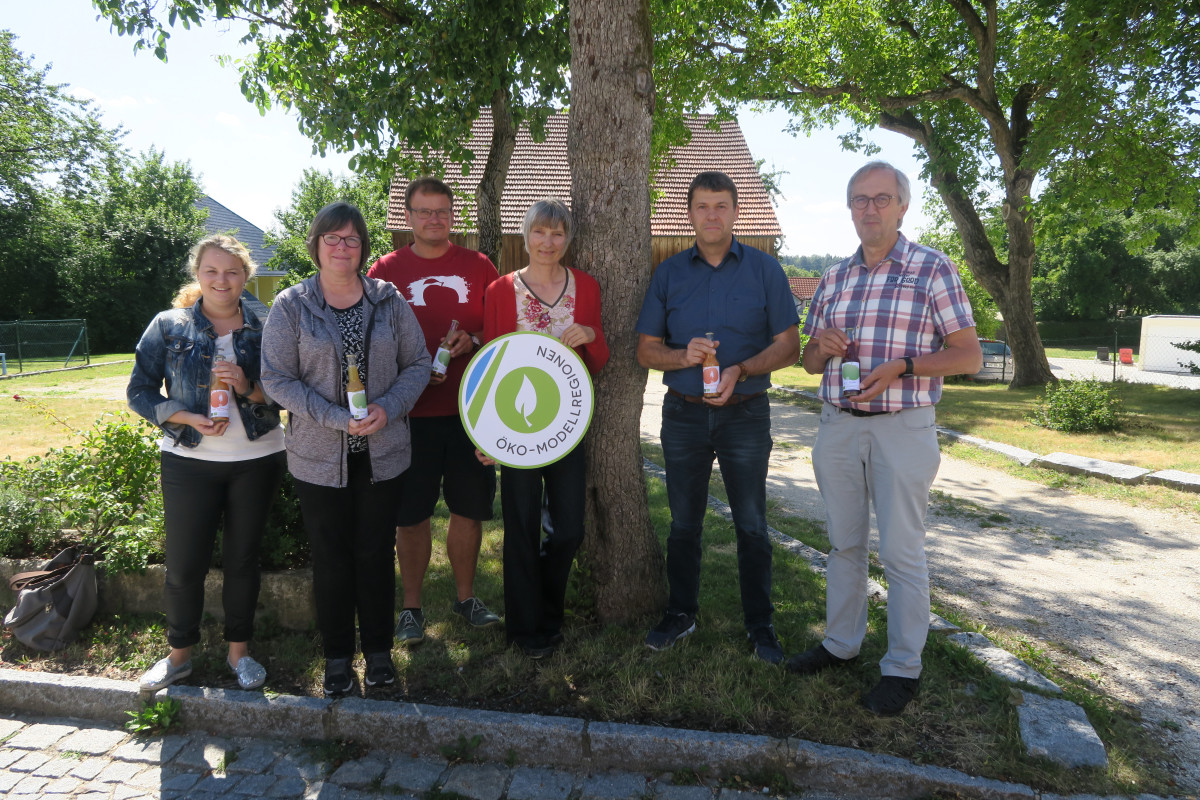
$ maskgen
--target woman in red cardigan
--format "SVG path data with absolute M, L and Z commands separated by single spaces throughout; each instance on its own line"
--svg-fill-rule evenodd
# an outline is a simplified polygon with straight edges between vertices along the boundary
M 509 641 L 533 659 L 551 655 L 561 642 L 566 588 L 572 561 L 584 534 L 585 478 L 585 448 L 582 442 L 563 458 L 545 467 L 529 469 L 501 466 L 501 497 L 505 533 L 503 554 L 506 635 Z M 494 280 L 485 293 L 484 341 L 515 331 L 535 331 L 552 335 L 578 352 L 591 374 L 596 374 L 608 360 L 609 352 L 601 327 L 599 285 L 592 276 L 559 263 L 571 241 L 571 215 L 564 203 L 551 199 L 536 202 L 527 213 L 522 227 L 530 265 Z M 543 541 L 541 516 L 543 489 L 548 500 L 553 529 Z

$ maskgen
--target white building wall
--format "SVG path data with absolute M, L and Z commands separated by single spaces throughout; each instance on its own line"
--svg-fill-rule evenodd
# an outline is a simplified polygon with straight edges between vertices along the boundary
M 1200 316 L 1166 315 L 1152 315 L 1142 318 L 1139 361 L 1139 370 L 1173 373 L 1189 373 L 1185 364 L 1200 363 L 1200 354 L 1175 347 L 1178 342 L 1200 341 Z

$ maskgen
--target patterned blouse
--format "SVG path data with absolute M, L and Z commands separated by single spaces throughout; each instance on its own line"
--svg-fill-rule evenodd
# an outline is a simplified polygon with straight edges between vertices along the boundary
M 364 350 L 363 330 L 363 299 L 361 298 L 352 306 L 345 309 L 332 308 L 341 336 L 345 354 L 355 356 L 357 361 L 359 376 L 363 384 L 367 385 L 367 367 Z M 368 448 L 367 437 L 350 435 L 348 441 L 349 452 L 354 453 L 366 452 Z M 342 368 L 342 386 L 348 383 L 348 359 L 343 359 Z
M 563 290 L 557 299 L 549 303 L 538 297 L 527 285 L 520 274 L 515 275 L 513 281 L 517 310 L 517 329 L 523 331 L 531 331 L 547 333 L 561 340 L 562 335 L 574 322 L 576 288 L 574 275 L 570 270 L 566 270 L 567 280 Z

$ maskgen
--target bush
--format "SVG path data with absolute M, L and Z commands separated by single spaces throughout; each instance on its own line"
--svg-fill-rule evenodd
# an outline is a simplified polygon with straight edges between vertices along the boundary
M 1056 386 L 1050 386 L 1039 400 L 1036 408 L 1026 419 L 1033 424 L 1053 430 L 1071 433 L 1109 431 L 1120 429 L 1124 412 L 1120 399 L 1113 396 L 1111 386 L 1093 379 L 1076 381 L 1062 381 Z
M 165 538 L 160 480 L 160 430 L 140 419 L 123 412 L 104 416 L 80 436 L 80 445 L 53 449 L 44 456 L 34 456 L 23 462 L 0 461 L 0 556 L 25 559 L 50 557 L 73 542 L 95 550 L 104 560 L 108 572 L 140 572 L 149 564 L 163 563 Z M 283 569 L 308 564 L 308 545 L 290 475 L 286 475 L 266 526 L 261 552 L 263 569 Z M 219 537 L 213 565 L 220 566 Z M 34 401 L 25 401 L 38 410 Z

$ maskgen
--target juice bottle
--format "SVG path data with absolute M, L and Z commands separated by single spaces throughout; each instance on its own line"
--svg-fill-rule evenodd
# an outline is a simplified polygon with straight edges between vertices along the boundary
M 720 368 L 715 353 L 705 356 L 702 368 L 703 382 L 703 396 L 707 398 L 715 398 L 719 396 Z M 705 334 L 710 344 L 713 343 L 714 335 L 712 331 Z
M 454 333 L 458 328 L 458 320 L 452 320 L 448 331 L 435 354 L 431 366 L 431 372 L 433 375 L 444 376 L 447 372 L 451 356 L 450 351 L 447 345 L 447 341 Z
M 229 387 L 213 371 L 210 375 L 210 405 L 208 417 L 212 420 L 230 420 L 230 394 Z M 218 354 L 214 359 L 214 365 L 225 360 L 224 356 Z
M 366 392 L 359 375 L 356 356 L 352 354 L 347 354 L 347 371 L 348 375 L 346 384 L 348 405 L 352 418 L 358 420 L 365 419 L 368 415 Z
M 846 332 L 848 339 L 846 351 L 842 358 L 841 364 L 842 396 L 847 398 L 859 395 L 861 391 L 860 376 L 860 364 L 857 353 L 857 345 L 854 338 L 855 328 L 848 328 Z

